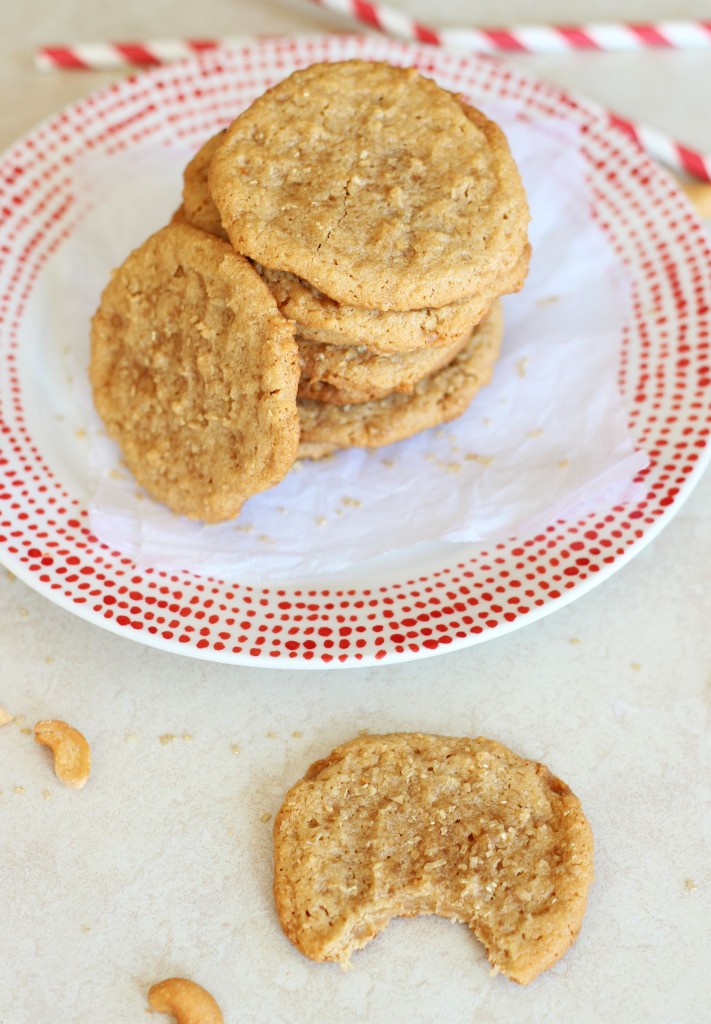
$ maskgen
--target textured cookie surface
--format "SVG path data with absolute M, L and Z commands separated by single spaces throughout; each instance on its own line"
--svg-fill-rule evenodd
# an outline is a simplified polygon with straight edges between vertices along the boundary
M 300 398 L 298 404 L 301 432 L 300 457 L 318 458 L 338 448 L 359 447 L 378 447 L 390 444 L 461 415 L 469 405 L 477 392 L 490 380 L 500 347 L 503 331 L 503 319 L 500 301 L 496 302 L 486 320 L 475 329 L 466 345 L 449 364 L 417 383 L 411 393 L 397 393 L 369 402 L 342 406 Z
M 90 374 L 96 407 L 110 434 L 120 445 L 126 464 L 150 494 L 180 514 L 212 522 L 234 517 L 247 497 L 277 483 L 292 466 L 298 448 L 299 428 L 296 401 L 299 365 L 293 326 L 281 316 L 266 286 L 247 260 L 237 255 L 227 243 L 187 225 L 174 223 L 148 238 L 112 276 L 92 322 Z
M 514 268 L 494 281 L 481 279 L 479 291 L 473 296 L 445 306 L 411 310 L 389 311 L 366 309 L 334 302 L 307 283 L 286 272 L 257 267 L 267 283 L 283 314 L 295 322 L 300 337 L 318 343 L 345 347 L 362 346 L 384 355 L 398 354 L 415 350 L 449 346 L 483 319 L 497 296 L 521 290 L 528 268 L 531 249 L 527 244 Z
M 182 212 L 184 220 L 196 227 L 223 239 L 228 240 L 220 219 L 219 213 L 213 202 L 208 186 L 208 173 L 213 156 L 222 142 L 225 134 L 224 129 L 207 140 L 185 167 L 183 174 L 183 199 Z
M 290 271 L 338 302 L 371 309 L 402 310 L 446 305 L 476 294 L 483 276 L 500 277 L 516 265 L 525 245 L 528 211 L 522 185 L 503 133 L 494 124 L 415 71 L 357 60 L 336 64 L 319 64 L 295 73 L 263 95 L 233 122 L 212 158 L 208 183 L 223 226 L 236 250 L 269 268 Z
M 593 843 L 591 829 L 574 794 L 543 765 L 519 757 L 495 741 L 414 734 L 362 736 L 335 749 L 325 760 L 316 762 L 286 796 L 274 824 L 275 869 L 273 894 L 284 933 L 311 959 L 347 962 L 351 953 L 367 944 L 394 917 L 433 913 L 467 924 L 484 946 L 493 968 L 524 985 L 557 961 L 573 942 L 580 928 L 593 875 Z
M 363 346 L 385 355 L 451 345 L 485 316 L 496 296 L 520 290 L 525 279 L 530 257 L 530 246 L 526 243 L 516 265 L 498 277 L 482 274 L 475 294 L 460 301 L 443 306 L 411 310 L 389 310 L 368 309 L 335 302 L 305 281 L 288 272 L 257 266 L 284 316 L 294 321 L 300 337 L 316 343 L 348 347 Z M 183 204 L 177 218 L 223 238 L 227 237 L 208 188 L 208 172 L 213 157 L 226 135 L 223 131 L 208 139 L 184 170 Z
M 395 392 L 409 394 L 422 379 L 449 364 L 470 340 L 472 331 L 468 331 L 465 335 L 446 346 L 418 350 L 387 356 L 381 355 L 363 346 L 345 347 L 314 342 L 296 335 L 302 372 L 298 392 L 299 397 L 341 405 L 377 400 Z

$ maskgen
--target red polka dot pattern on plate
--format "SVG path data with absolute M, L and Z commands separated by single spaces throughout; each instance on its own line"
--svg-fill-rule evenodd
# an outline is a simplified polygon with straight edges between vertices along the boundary
M 649 540 L 676 510 L 708 459 L 710 373 L 711 257 L 704 231 L 685 201 L 662 173 L 597 111 L 550 85 L 534 81 L 493 60 L 456 55 L 376 37 L 335 36 L 264 42 L 136 76 L 75 104 L 24 138 L 0 162 L 0 207 L 4 227 L 0 244 L 0 550 L 4 562 L 48 598 L 95 623 L 148 644 L 209 659 L 266 666 L 357 665 L 417 657 L 466 646 L 500 634 L 550 612 L 613 573 Z M 136 568 L 131 559 L 102 545 L 88 528 L 85 508 L 39 448 L 26 423 L 27 397 L 19 370 L 19 328 L 40 271 L 77 224 L 70 169 L 78 159 L 182 140 L 195 148 L 269 86 L 295 69 L 317 61 L 353 57 L 411 64 L 486 109 L 487 101 L 514 101 L 525 116 L 564 118 L 579 128 L 598 219 L 633 282 L 634 304 L 620 354 L 619 380 L 636 442 L 648 452 L 652 465 L 641 475 L 647 494 L 637 506 L 615 507 L 581 521 L 551 524 L 543 533 L 487 548 L 451 546 L 436 564 L 414 560 L 408 574 L 375 567 L 365 586 L 344 573 L 314 583 L 264 587 Z

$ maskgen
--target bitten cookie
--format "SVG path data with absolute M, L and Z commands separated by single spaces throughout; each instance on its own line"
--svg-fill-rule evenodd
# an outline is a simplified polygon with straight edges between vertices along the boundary
M 520 757 L 495 741 L 416 734 L 361 736 L 335 749 L 326 759 L 316 762 L 286 796 L 274 824 L 274 895 L 280 921 L 288 938 L 310 959 L 347 963 L 352 952 L 363 947 L 395 917 L 434 913 L 467 924 L 484 946 L 493 969 L 524 985 L 562 957 L 579 932 L 593 875 L 593 841 L 591 829 L 573 792 L 544 766 Z
M 298 405 L 301 430 L 300 457 L 318 458 L 339 448 L 360 447 L 379 447 L 400 441 L 416 433 L 456 418 L 467 409 L 475 395 L 491 378 L 503 335 L 503 319 L 501 303 L 497 301 L 488 317 L 473 332 L 468 342 L 448 365 L 418 382 L 410 393 L 394 393 L 373 401 L 342 406 L 299 398 Z
M 223 226 L 235 249 L 267 267 L 291 272 L 339 303 L 379 310 L 408 310 L 449 304 L 481 292 L 483 279 L 493 281 L 510 272 L 524 251 L 529 214 L 523 187 L 503 133 L 488 119 L 413 70 L 355 60 L 341 63 L 317 64 L 297 72 L 262 95 L 232 123 L 212 159 L 207 180 Z
M 247 498 L 277 483 L 288 472 L 298 452 L 299 430 L 296 395 L 300 369 L 293 327 L 279 312 L 267 288 L 252 266 L 225 242 L 185 224 L 173 223 L 156 233 L 130 255 L 109 281 L 92 322 L 90 375 L 96 407 L 110 435 L 118 442 L 128 468 L 152 496 L 185 516 L 212 522 L 234 518 Z

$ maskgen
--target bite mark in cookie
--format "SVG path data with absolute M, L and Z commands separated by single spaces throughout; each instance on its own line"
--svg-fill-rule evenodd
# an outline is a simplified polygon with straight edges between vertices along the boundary
M 303 779 L 288 792 L 274 825 L 275 866 L 274 893 L 279 919 L 288 938 L 311 960 L 347 963 L 351 954 L 364 946 L 396 916 L 436 914 L 467 924 L 481 942 L 494 969 L 524 985 L 555 963 L 572 944 L 581 926 L 593 872 L 593 835 L 579 803 L 570 788 L 541 764 L 520 757 L 489 738 L 453 738 L 415 733 L 359 736 L 311 766 Z

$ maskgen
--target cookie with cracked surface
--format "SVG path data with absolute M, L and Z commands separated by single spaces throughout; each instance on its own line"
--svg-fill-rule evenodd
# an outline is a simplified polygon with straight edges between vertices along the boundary
M 383 356 L 363 346 L 347 347 L 322 344 L 297 336 L 301 371 L 298 393 L 299 397 L 339 405 L 367 402 L 380 399 L 394 393 L 411 394 L 418 382 L 449 364 L 471 339 L 471 330 L 447 346 Z
M 265 284 L 246 259 L 234 253 L 229 244 L 185 224 L 173 223 L 154 234 L 128 257 L 110 279 L 92 322 L 90 374 L 95 404 L 110 434 L 120 445 L 126 464 L 138 481 L 151 495 L 179 514 L 213 523 L 235 517 L 247 498 L 274 485 L 286 475 L 297 455 L 299 432 L 296 394 L 300 369 L 293 327 L 279 312 Z
M 381 447 L 404 439 L 424 430 L 455 418 L 464 412 L 477 392 L 490 380 L 500 347 L 503 331 L 501 303 L 497 301 L 487 319 L 474 330 L 468 343 L 448 365 L 417 383 L 410 394 L 392 394 L 378 400 L 342 406 L 300 398 L 297 402 L 301 427 L 300 457 L 314 457 L 312 453 L 317 451 L 319 457 L 337 449 L 353 447 Z
M 494 741 L 408 733 L 361 736 L 336 748 L 327 758 L 316 762 L 286 796 L 274 824 L 274 895 L 281 926 L 290 940 L 311 960 L 348 962 L 351 953 L 365 946 L 393 917 L 437 914 L 466 924 L 483 944 L 494 970 L 524 985 L 562 957 L 579 933 L 593 876 L 593 836 L 576 795 L 543 765 L 521 757 Z
M 530 245 L 526 244 L 515 266 L 506 274 L 493 281 L 483 274 L 476 294 L 449 305 L 415 310 L 386 311 L 361 308 L 336 302 L 305 281 L 288 272 L 255 265 L 271 290 L 283 315 L 295 322 L 300 337 L 316 343 L 347 347 L 364 346 L 384 355 L 449 346 L 484 317 L 496 296 L 519 291 L 525 281 L 530 258 Z M 183 204 L 174 217 L 223 238 L 227 237 L 206 183 L 210 164 L 225 135 L 223 131 L 208 139 L 184 170 Z
M 317 64 L 295 73 L 262 95 L 232 123 L 211 161 L 207 180 L 223 226 L 235 248 L 267 268 L 289 271 L 338 302 L 369 309 L 406 310 L 445 306 L 478 293 L 483 279 L 495 281 L 512 271 L 524 251 L 529 216 L 524 190 L 504 135 L 493 122 L 413 70 L 355 60 L 332 64 Z

